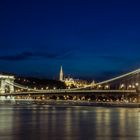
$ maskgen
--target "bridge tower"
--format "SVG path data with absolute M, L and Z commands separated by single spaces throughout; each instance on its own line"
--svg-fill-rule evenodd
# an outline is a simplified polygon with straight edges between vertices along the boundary
M 62 65 L 60 69 L 59 80 L 61 81 L 65 80 L 63 78 L 63 70 Z
M 14 91 L 14 80 L 15 80 L 14 76 L 4 75 L 0 75 L 0 92 L 1 94 L 6 93 L 13 93 Z

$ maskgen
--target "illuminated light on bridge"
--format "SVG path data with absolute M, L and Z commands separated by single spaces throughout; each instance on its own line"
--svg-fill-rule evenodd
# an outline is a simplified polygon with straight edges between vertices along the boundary
M 101 88 L 103 87 L 100 85 L 98 85 L 99 90 Z
M 121 84 L 120 88 L 124 88 L 126 86 L 123 84 Z
M 135 89 L 135 85 L 132 85 L 132 88 Z
M 134 84 L 137 86 L 139 86 L 139 83 Z
M 105 89 L 109 89 L 109 85 L 107 85 L 106 84 Z

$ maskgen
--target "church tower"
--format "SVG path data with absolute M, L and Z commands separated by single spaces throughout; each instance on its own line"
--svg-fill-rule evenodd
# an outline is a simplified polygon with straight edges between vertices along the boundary
M 63 72 L 62 65 L 60 69 L 59 80 L 61 81 L 65 80 L 63 78 Z

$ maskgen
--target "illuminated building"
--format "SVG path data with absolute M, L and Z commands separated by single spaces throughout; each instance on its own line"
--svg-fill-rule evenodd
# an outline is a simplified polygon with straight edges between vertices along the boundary
M 71 87 L 84 87 L 88 85 L 87 81 L 78 79 L 74 79 L 69 77 L 70 78 L 65 78 L 64 81 L 66 85 L 66 86 Z

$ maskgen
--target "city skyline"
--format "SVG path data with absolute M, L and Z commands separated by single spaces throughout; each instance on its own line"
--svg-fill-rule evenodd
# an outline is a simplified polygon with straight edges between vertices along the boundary
M 77 77 L 85 79 L 106 79 L 136 69 L 140 67 L 140 60 L 139 53 L 140 49 L 139 45 L 140 29 L 139 25 L 140 21 L 139 15 L 140 11 L 139 7 L 140 3 L 137 1 L 130 2 L 130 1 L 95 1 L 55 1 L 57 0 L 49 1 L 16 1 L 18 0 L 10 1 L 8 0 L 1 2 L 0 6 L 1 12 L 0 16 L 1 20 L 0 25 L 0 71 L 30 76 L 45 77 L 53 79 L 59 76 L 60 65 L 63 65 L 64 73 L 73 77 Z

